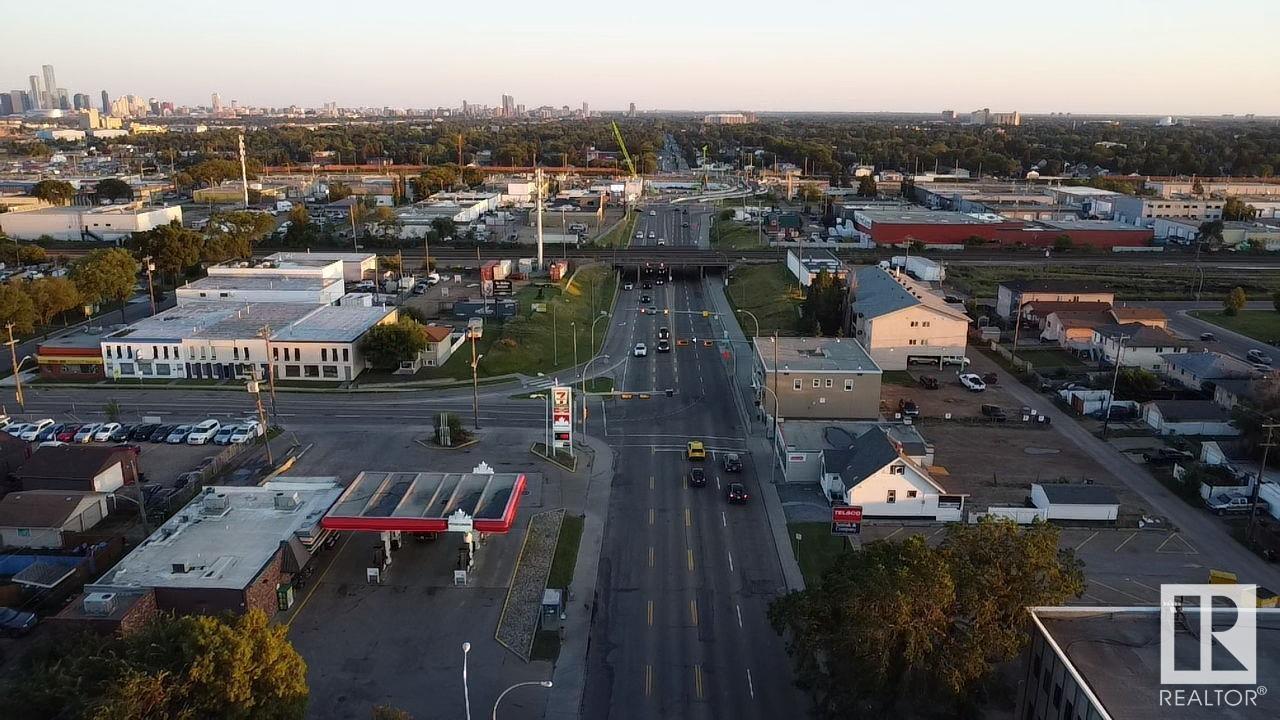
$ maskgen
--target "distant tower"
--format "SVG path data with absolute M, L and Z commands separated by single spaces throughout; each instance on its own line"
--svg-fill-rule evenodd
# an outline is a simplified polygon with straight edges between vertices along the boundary
M 631 117 L 636 115 L 636 106 L 634 102 L 629 103 L 629 109 L 628 113 Z
M 40 84 L 39 76 L 33 75 L 29 76 L 30 94 L 34 109 L 41 109 L 46 106 L 43 103 L 43 93 Z
M 42 70 L 45 90 L 52 96 L 56 91 L 57 85 L 55 79 L 54 69 L 52 65 L 47 64 L 42 66 Z
M 214 113 L 220 112 L 222 109 L 222 104 L 221 99 L 219 93 L 213 92 L 211 98 L 211 107 Z
M 111 108 L 109 96 L 106 90 L 101 90 L 101 112 L 105 115 L 109 115 Z
M 582 113 L 584 117 L 589 116 L 589 106 L 587 101 L 583 101 L 582 106 Z

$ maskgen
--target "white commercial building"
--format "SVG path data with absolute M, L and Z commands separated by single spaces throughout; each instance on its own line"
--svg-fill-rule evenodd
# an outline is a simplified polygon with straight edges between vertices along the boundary
M 105 336 L 101 343 L 104 371 L 108 379 L 147 378 L 197 379 L 268 378 L 268 364 L 278 379 L 344 383 L 353 379 L 367 367 L 358 343 L 372 326 L 397 320 L 395 307 L 338 306 L 269 302 L 244 304 L 227 302 L 188 302 Z
M 460 192 L 458 193 L 438 193 L 431 195 L 428 199 L 401 210 L 396 214 L 402 226 L 401 237 L 408 238 L 422 237 L 431 230 L 431 221 L 440 218 L 447 218 L 458 224 L 473 223 L 486 213 L 496 210 L 502 197 L 500 193 L 482 192 Z
M 303 252 L 278 252 L 264 258 L 263 262 L 272 264 L 274 267 L 287 269 L 293 266 L 320 265 L 327 267 L 329 263 L 342 262 L 342 272 L 340 276 L 345 282 L 358 282 L 372 277 L 377 271 L 377 257 L 375 253 L 353 252 L 313 252 L 308 250 Z
M 79 241 L 112 241 L 124 239 L 134 232 L 144 232 L 175 221 L 181 224 L 182 218 L 181 207 L 177 205 L 165 207 L 144 207 L 133 204 L 90 207 L 48 207 L 18 212 L 0 213 L 0 229 L 9 237 L 22 240 L 34 240 L 46 235 L 58 240 Z
M 315 277 L 303 277 L 275 274 L 260 274 L 251 276 L 233 276 L 221 275 L 205 277 L 188 283 L 174 290 L 179 306 L 191 302 L 217 301 L 241 303 L 281 303 L 334 304 L 345 294 L 343 280 Z

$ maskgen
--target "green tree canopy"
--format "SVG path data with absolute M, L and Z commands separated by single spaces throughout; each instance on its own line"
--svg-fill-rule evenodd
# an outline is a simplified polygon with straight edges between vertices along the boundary
M 1225 199 L 1223 210 L 1223 219 L 1229 221 L 1245 221 L 1254 219 L 1257 215 L 1258 211 L 1254 206 L 1247 204 L 1238 197 L 1231 196 Z
M 46 262 L 48 253 L 40 246 L 26 243 L 18 243 L 7 238 L 0 237 L 0 262 L 16 261 L 20 265 L 25 265 Z
M 1072 238 L 1069 235 L 1063 234 L 1056 237 L 1053 244 L 1053 250 L 1057 252 L 1066 252 L 1071 250 L 1073 246 Z
M 85 634 L 58 638 L 34 649 L 23 669 L 4 685 L 7 711 L 31 719 L 134 720 L 152 718 L 235 720 L 299 720 L 304 716 L 308 698 L 305 663 L 289 643 L 284 626 L 271 624 L 263 613 L 255 610 L 244 616 L 226 619 L 207 616 L 159 617 L 136 633 L 123 637 Z
M 83 257 L 72 266 L 71 277 L 80 293 L 81 298 L 90 303 L 100 303 L 109 300 L 117 300 L 120 304 L 122 320 L 124 316 L 124 303 L 131 295 L 135 286 L 139 266 L 128 251 L 120 248 L 96 250 Z
M 350 187 L 344 183 L 335 181 L 328 184 L 328 202 L 336 202 L 346 198 L 352 195 L 352 191 Z
M 825 270 L 821 270 L 813 279 L 807 291 L 801 307 L 804 327 L 813 327 L 818 330 L 825 336 L 836 336 L 842 334 L 847 294 L 847 286 L 839 278 Z
M 276 226 L 274 218 L 267 214 L 258 212 L 236 211 L 215 214 L 209 219 L 200 260 L 215 263 L 237 258 L 246 258 L 252 255 L 253 247 L 274 230 Z M 306 208 L 299 205 L 304 213 Z
M 31 195 L 53 205 L 67 205 L 73 200 L 77 193 L 75 187 L 69 182 L 58 180 L 42 180 L 33 185 Z
M 95 193 L 99 199 L 117 200 L 122 199 L 133 199 L 133 189 L 128 183 L 116 178 L 107 178 L 98 182 L 95 189 Z
M 48 326 L 56 315 L 79 307 L 81 303 L 80 294 L 74 283 L 66 278 L 51 278 L 47 277 L 34 280 L 26 286 L 26 292 L 33 304 L 37 317 L 42 325 Z
M 0 325 L 14 324 L 14 334 L 24 334 L 32 332 L 35 323 L 39 317 L 31 298 L 17 285 L 10 283 L 0 284 Z
M 375 326 L 368 331 L 361 343 L 361 350 L 372 365 L 382 369 L 396 369 L 401 362 L 410 360 L 426 349 L 427 339 L 424 327 L 417 321 L 406 317 L 395 322 Z
M 182 227 L 177 221 L 165 225 L 159 226 L 149 231 L 134 233 L 129 243 L 132 249 L 141 257 L 151 257 L 157 270 L 168 275 L 175 283 L 181 274 L 200 260 L 205 244 L 205 238 L 197 231 Z
M 858 181 L 858 189 L 857 193 L 859 197 L 875 198 L 879 192 L 874 178 L 870 175 L 862 175 Z
M 1024 529 L 1006 521 L 986 519 L 975 525 L 951 525 L 941 546 L 931 547 L 920 537 L 871 543 L 860 552 L 843 554 L 816 584 L 773 601 L 768 613 L 775 630 L 786 635 L 798 682 L 813 695 L 820 718 L 911 717 L 915 710 L 954 710 L 997 664 L 1012 659 L 1025 643 L 1026 606 L 1055 605 L 1084 592 L 1082 567 L 1069 550 L 1058 549 L 1058 529 L 1040 522 Z

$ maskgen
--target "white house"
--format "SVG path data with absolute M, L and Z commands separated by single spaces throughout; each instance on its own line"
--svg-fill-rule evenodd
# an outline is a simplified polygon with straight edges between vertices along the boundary
M 1242 434 L 1241 430 L 1232 424 L 1230 411 L 1210 400 L 1155 400 L 1142 404 L 1143 418 L 1147 425 L 1161 435 L 1186 435 L 1237 436 Z
M 875 266 L 863 266 L 856 271 L 851 291 L 850 324 L 852 334 L 882 370 L 903 370 L 912 362 L 940 363 L 945 358 L 957 363 L 965 355 L 969 317 L 959 308 L 951 305 L 920 283 L 908 277 L 894 274 Z
M 874 428 L 858 437 L 847 454 L 844 467 L 837 472 L 823 474 L 822 485 L 825 495 L 845 504 L 862 507 L 865 517 L 910 517 L 940 520 L 959 520 L 962 514 L 964 495 L 947 495 L 943 487 L 933 480 L 926 468 L 903 453 L 901 445 L 892 439 L 883 428 Z
M 1094 328 L 1092 343 L 1096 354 L 1107 363 L 1114 366 L 1119 358 L 1120 366 L 1138 368 L 1158 373 L 1162 371 L 1166 364 L 1165 355 L 1188 352 L 1188 343 L 1164 329 L 1135 322 L 1121 325 L 1111 325 Z
M 0 501 L 0 545 L 7 547 L 50 549 L 63 549 L 66 545 L 63 539 L 70 539 L 72 534 L 86 532 L 98 524 L 108 514 L 107 493 L 70 490 L 26 490 L 7 494 Z
M 1116 521 L 1118 514 L 1119 502 L 1113 490 L 1099 485 L 1041 484 L 1032 483 L 1031 488 L 1031 501 L 1034 506 L 1044 511 L 1043 517 L 1048 520 L 1103 521 Z
M 1207 385 L 1215 385 L 1219 380 L 1234 379 L 1250 379 L 1260 375 L 1251 365 L 1233 357 L 1214 352 L 1205 351 L 1196 353 L 1175 353 L 1162 356 L 1164 363 L 1162 373 L 1168 379 L 1190 389 L 1199 390 L 1207 390 Z

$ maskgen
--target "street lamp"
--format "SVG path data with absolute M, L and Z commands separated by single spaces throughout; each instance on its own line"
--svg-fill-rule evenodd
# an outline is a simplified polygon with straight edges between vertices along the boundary
M 760 326 L 757 318 L 755 314 L 750 311 L 743 309 L 738 309 L 737 312 L 750 316 L 755 324 L 756 331 L 753 337 L 760 337 Z
M 478 326 L 473 325 L 467 328 L 466 338 L 470 339 L 472 359 L 470 365 L 472 373 L 473 385 L 473 423 L 474 429 L 479 430 L 478 409 L 478 363 L 485 356 L 482 354 L 477 355 L 476 341 L 482 334 L 482 329 Z
M 146 256 L 143 259 L 147 276 L 148 288 L 148 293 L 150 302 L 151 314 L 155 315 L 157 311 L 152 278 L 152 274 L 156 268 L 155 264 L 152 260 L 151 256 Z
M 467 659 L 472 645 L 468 642 L 462 642 L 463 659 L 462 676 L 464 691 L 465 713 L 466 720 L 471 720 L 467 666 Z
M 586 413 L 587 401 L 586 397 L 587 393 L 586 384 L 589 380 L 590 376 L 588 371 L 592 363 L 602 359 L 606 360 L 610 357 L 607 353 L 592 358 L 584 365 L 580 383 L 580 394 L 582 397 L 583 408 L 582 419 L 582 431 L 585 435 L 586 429 Z
M 609 317 L 610 317 L 608 311 L 601 310 L 599 316 L 592 322 L 590 330 L 591 330 L 591 342 L 590 351 L 595 354 L 596 350 L 594 339 L 595 325 L 600 321 Z
M 549 688 L 553 687 L 552 681 L 533 681 L 518 683 L 507 688 L 500 694 L 494 704 L 491 716 L 491 720 L 496 720 L 498 707 L 503 698 L 511 691 L 521 687 L 530 686 L 540 686 L 544 688 Z

